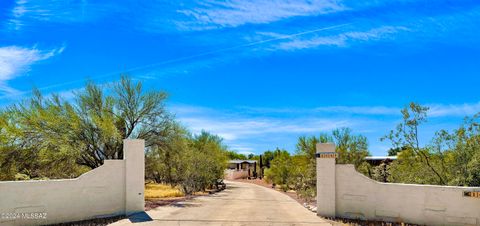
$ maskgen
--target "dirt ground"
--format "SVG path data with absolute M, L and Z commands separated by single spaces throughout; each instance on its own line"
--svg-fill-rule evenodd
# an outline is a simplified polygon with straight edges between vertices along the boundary
M 162 206 L 166 206 L 170 205 L 174 206 L 178 203 L 190 200 L 197 197 L 205 196 L 217 193 L 222 191 L 212 190 L 208 190 L 205 192 L 199 192 L 189 196 L 177 197 L 166 198 L 150 199 L 145 200 L 145 211 L 148 211 L 155 208 Z

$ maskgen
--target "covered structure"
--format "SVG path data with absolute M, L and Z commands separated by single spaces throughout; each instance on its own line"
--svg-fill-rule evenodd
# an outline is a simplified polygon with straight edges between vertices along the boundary
M 256 172 L 257 165 L 257 161 L 255 160 L 229 160 L 227 169 L 225 173 L 225 179 L 233 180 L 238 179 L 243 179 L 248 178 L 257 177 L 257 170 Z
M 374 166 L 377 166 L 383 163 L 389 164 L 397 159 L 397 156 L 367 156 L 366 158 L 365 156 L 365 161 L 366 161 L 370 164 Z

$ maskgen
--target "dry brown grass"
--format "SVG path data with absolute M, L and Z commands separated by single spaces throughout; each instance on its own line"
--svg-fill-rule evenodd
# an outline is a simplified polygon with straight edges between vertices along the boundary
M 153 199 L 168 198 L 179 197 L 183 197 L 184 195 L 178 187 L 171 187 L 170 185 L 164 184 L 160 184 L 150 183 L 145 185 L 145 198 L 146 200 Z

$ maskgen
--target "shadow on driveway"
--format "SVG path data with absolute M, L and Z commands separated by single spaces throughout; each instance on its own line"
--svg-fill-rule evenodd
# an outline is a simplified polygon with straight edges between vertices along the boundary
M 154 220 L 145 212 L 139 212 L 141 213 L 136 213 L 132 215 L 131 215 L 127 218 L 133 223 L 138 223 L 152 221 Z

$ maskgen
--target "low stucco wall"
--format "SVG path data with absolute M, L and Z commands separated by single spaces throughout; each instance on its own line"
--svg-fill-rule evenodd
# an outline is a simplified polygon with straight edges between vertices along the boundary
M 480 187 L 464 187 L 382 183 L 373 180 L 356 171 L 353 165 L 335 165 L 336 156 L 334 144 L 317 144 L 317 214 L 320 216 L 383 221 L 410 223 L 424 225 L 480 225 L 480 198 L 464 196 L 465 191 L 480 191 Z
M 372 180 L 356 171 L 353 165 L 336 165 L 336 215 L 340 217 L 369 219 L 374 220 L 413 223 L 417 224 L 438 225 L 480 225 L 480 199 L 471 197 L 463 197 L 464 191 L 468 191 L 475 188 L 444 186 L 402 184 L 381 183 Z
M 244 179 L 248 177 L 248 171 L 244 170 L 225 170 L 224 177 L 225 179 L 230 180 L 240 179 Z
M 143 189 L 144 145 L 143 140 L 124 140 L 125 160 L 105 160 L 103 165 L 75 179 L 38 181 L 16 181 L 0 182 L 0 225 L 36 225 L 51 224 L 84 220 L 126 214 L 143 211 L 144 201 Z

